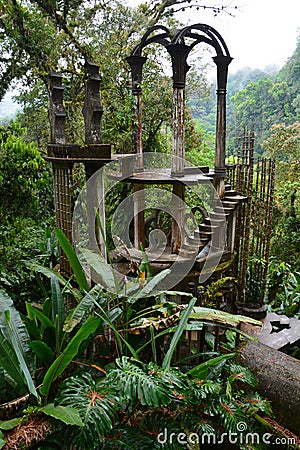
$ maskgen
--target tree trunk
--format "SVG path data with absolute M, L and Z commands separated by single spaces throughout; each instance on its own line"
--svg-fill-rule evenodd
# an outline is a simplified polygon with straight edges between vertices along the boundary
M 276 419 L 296 434 L 300 435 L 300 422 L 299 418 L 300 410 L 300 361 L 281 352 L 258 342 L 249 341 L 242 346 L 239 352 L 239 360 L 251 370 L 257 378 L 259 383 L 258 388 L 260 394 L 272 401 L 272 409 L 276 415 Z

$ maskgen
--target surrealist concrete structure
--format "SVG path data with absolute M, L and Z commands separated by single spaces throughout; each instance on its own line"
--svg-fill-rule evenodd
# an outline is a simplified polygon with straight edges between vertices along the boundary
M 258 277 L 263 277 L 268 263 L 273 198 L 274 162 L 264 160 L 254 163 L 254 134 L 246 131 L 239 140 L 236 164 L 226 165 L 226 92 L 228 67 L 232 59 L 224 40 L 216 30 L 205 24 L 195 24 L 173 32 L 162 26 L 156 26 L 146 32 L 140 42 L 126 59 L 131 69 L 134 116 L 132 158 L 127 155 L 112 155 L 111 146 L 102 142 L 101 122 L 103 110 L 100 100 L 100 82 L 99 68 L 94 62 L 85 62 L 85 96 L 83 110 L 85 130 L 84 145 L 66 144 L 66 113 L 64 108 L 62 76 L 54 72 L 49 76 L 51 141 L 48 146 L 48 159 L 53 165 L 56 217 L 57 225 L 72 241 L 72 217 L 74 202 L 72 190 L 72 170 L 74 163 L 80 162 L 84 164 L 87 181 L 101 168 L 113 161 L 119 161 L 119 172 L 114 177 L 133 187 L 133 214 L 131 227 L 132 243 L 120 246 L 115 240 L 117 250 L 112 259 L 118 266 L 124 276 L 130 271 L 128 261 L 141 262 L 145 251 L 154 273 L 176 263 L 177 267 L 189 267 L 183 278 L 176 286 L 176 273 L 172 285 L 199 294 L 198 286 L 207 282 L 210 274 L 217 278 L 226 273 L 237 279 L 238 283 L 230 283 L 224 290 L 225 300 L 231 302 L 238 312 L 245 308 L 245 294 L 247 287 L 247 272 L 250 255 L 260 252 L 266 263 L 261 267 L 251 267 Z M 215 167 L 189 167 L 185 160 L 185 129 L 184 122 L 186 78 L 189 70 L 188 59 L 191 52 L 198 45 L 208 45 L 216 51 L 213 60 L 216 65 L 217 78 L 216 103 Z M 142 54 L 149 45 L 162 45 L 169 56 L 172 69 L 173 91 L 172 150 L 168 160 L 170 165 L 151 163 L 151 156 L 143 153 L 143 109 L 148 105 L 143 105 L 143 71 L 147 57 Z M 107 258 L 105 241 L 105 193 L 104 180 L 101 176 L 93 183 L 87 183 L 87 188 L 97 201 L 102 233 L 93 228 L 88 237 L 92 249 L 100 248 L 103 257 Z M 168 207 L 159 204 L 159 193 L 152 212 L 147 209 L 145 190 L 162 188 L 171 193 Z M 249 308 L 263 314 L 265 285 Z M 159 217 L 162 213 L 169 215 L 169 233 L 162 238 Z M 196 190 L 198 200 L 188 209 L 186 203 L 186 193 L 189 189 Z M 90 224 L 95 222 L 95 204 L 87 202 L 87 210 Z M 70 266 L 62 251 L 61 256 L 61 272 L 70 275 Z M 206 198 L 201 198 L 201 192 L 206 192 Z M 124 244 L 123 239 L 119 235 L 119 242 Z M 190 265 L 182 266 L 187 260 Z

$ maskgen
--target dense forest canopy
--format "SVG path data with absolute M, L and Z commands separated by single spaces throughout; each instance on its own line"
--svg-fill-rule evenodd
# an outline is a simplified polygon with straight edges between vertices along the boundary
M 70 124 L 67 138 L 69 142 L 81 142 L 82 123 L 80 106 L 83 94 L 84 60 L 92 60 L 99 64 L 102 76 L 102 99 L 105 112 L 103 119 L 103 136 L 105 141 L 111 143 L 117 152 L 130 152 L 131 141 L 130 130 L 132 124 L 129 68 L 125 59 L 146 30 L 151 26 L 163 23 L 173 30 L 179 26 L 175 13 L 185 7 L 190 7 L 211 9 L 212 14 L 231 13 L 233 7 L 207 5 L 200 1 L 193 4 L 176 0 L 152 1 L 133 8 L 120 1 L 61 1 L 54 3 L 43 0 L 22 1 L 11 0 L 0 2 L 0 30 L 2 35 L 0 69 L 0 99 L 18 80 L 21 92 L 18 100 L 23 107 L 23 115 L 18 118 L 28 129 L 28 138 L 33 140 L 41 147 L 48 142 L 47 126 L 47 106 L 48 74 L 52 71 L 59 71 L 64 75 L 65 87 L 65 105 Z M 145 71 L 144 88 L 144 98 L 147 105 L 144 116 L 144 146 L 146 151 L 150 149 L 164 149 L 166 145 L 160 132 L 162 128 L 169 126 L 171 119 L 171 84 L 170 77 L 163 73 L 165 55 L 157 48 L 149 48 L 150 57 Z M 204 78 L 196 74 L 201 82 L 204 91 L 207 83 Z M 202 139 L 196 139 L 197 144 L 201 143 Z M 194 130 L 191 122 L 192 134 Z

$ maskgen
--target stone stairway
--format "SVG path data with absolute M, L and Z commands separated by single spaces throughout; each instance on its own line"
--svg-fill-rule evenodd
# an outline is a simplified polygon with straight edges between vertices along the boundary
M 225 184 L 225 195 L 221 201 L 222 205 L 215 206 L 213 210 L 209 213 L 207 217 L 203 218 L 203 222 L 199 226 L 199 230 L 196 230 L 194 237 L 199 239 L 203 246 L 207 245 L 211 241 L 213 233 L 219 229 L 220 229 L 220 239 L 224 233 L 224 226 L 227 230 L 227 233 L 231 234 L 233 225 L 232 220 L 231 220 L 236 209 L 241 203 L 247 200 L 247 197 L 239 195 L 236 191 L 232 189 L 230 184 Z M 227 243 L 229 246 L 230 244 L 228 241 Z M 202 253 L 200 251 L 199 255 Z

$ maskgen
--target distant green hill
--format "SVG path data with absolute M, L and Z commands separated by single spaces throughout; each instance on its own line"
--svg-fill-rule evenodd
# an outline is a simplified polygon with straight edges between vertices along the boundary
M 263 71 L 256 69 L 244 68 L 233 74 L 229 73 L 227 91 L 227 144 L 228 154 L 235 153 L 237 145 L 237 138 L 243 131 L 244 127 L 253 128 L 256 136 L 256 150 L 259 155 L 263 153 L 262 143 L 269 135 L 271 126 L 280 123 L 288 125 L 300 120 L 300 36 L 299 36 L 296 50 L 281 70 L 276 69 L 276 66 L 267 68 Z M 205 131 L 214 133 L 216 116 L 216 87 L 212 86 L 210 95 L 201 111 L 192 110 L 194 116 Z

